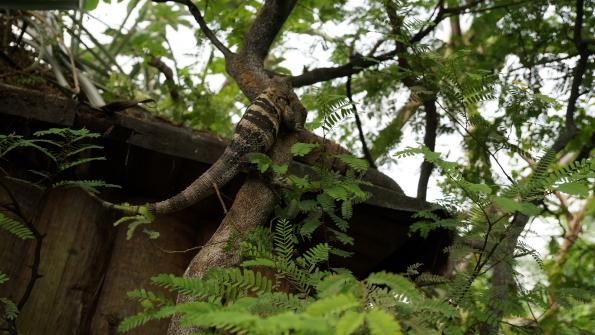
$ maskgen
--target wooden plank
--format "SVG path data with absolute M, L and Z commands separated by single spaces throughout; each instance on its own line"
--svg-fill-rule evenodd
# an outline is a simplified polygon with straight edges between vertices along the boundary
M 56 10 L 75 9 L 79 8 L 79 0 L 0 0 L 0 8 L 7 9 L 35 10 Z
M 75 106 L 74 101 L 53 95 L 47 95 L 37 91 L 17 87 L 0 83 L 0 113 L 22 117 L 27 119 L 31 119 L 48 122 L 67 127 L 72 126 L 75 118 Z

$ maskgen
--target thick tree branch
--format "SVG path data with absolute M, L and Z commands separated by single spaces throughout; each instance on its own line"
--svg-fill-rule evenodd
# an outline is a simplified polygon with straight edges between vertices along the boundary
M 202 31 L 205 35 L 218 50 L 222 52 L 225 57 L 233 53 L 217 38 L 217 37 L 214 33 L 208 26 L 205 21 L 197 6 L 190 0 L 152 0 L 153 2 L 160 3 L 173 2 L 181 4 L 186 6 L 195 19 L 199 26 Z
M 245 35 L 243 48 L 241 54 L 255 57 L 262 62 L 266 57 L 275 38 L 296 4 L 298 0 L 267 0 L 261 8 L 251 26 Z
M 346 94 L 352 106 L 354 114 L 360 140 L 362 146 L 362 150 L 365 158 L 368 162 L 371 167 L 376 168 L 376 166 L 368 148 L 367 144 L 362 127 L 361 121 L 358 113 L 357 108 L 353 100 L 352 94 L 351 85 L 352 76 L 348 76 L 346 83 Z
M 436 107 L 436 97 L 432 96 L 424 101 L 425 117 L 425 126 L 424 145 L 434 152 L 435 146 L 438 124 L 438 115 Z M 431 162 L 424 160 L 421 166 L 421 168 L 417 191 L 417 199 L 426 200 L 428 183 L 434 166 Z
M 321 82 L 356 74 L 367 68 L 371 67 L 387 60 L 392 59 L 398 54 L 396 49 L 377 56 L 370 57 L 366 57 L 359 55 L 355 55 L 351 58 L 350 62 L 340 66 L 334 67 L 318 68 L 305 72 L 300 75 L 291 77 L 292 85 L 295 87 L 300 87 L 310 85 Z

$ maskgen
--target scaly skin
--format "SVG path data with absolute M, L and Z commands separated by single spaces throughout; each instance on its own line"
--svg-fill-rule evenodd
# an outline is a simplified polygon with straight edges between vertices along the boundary
M 214 187 L 222 187 L 237 174 L 242 163 L 247 162 L 247 154 L 256 152 L 261 153 L 267 152 L 275 142 L 282 122 L 285 126 L 291 122 L 293 126 L 301 126 L 293 124 L 297 120 L 303 122 L 299 117 L 295 117 L 292 112 L 295 96 L 292 91 L 289 80 L 281 78 L 274 78 L 267 89 L 257 97 L 247 109 L 237 126 L 231 142 L 222 155 L 211 167 L 184 190 L 169 199 L 143 206 L 132 206 L 138 214 L 141 207 L 145 207 L 153 214 L 164 214 L 182 210 L 203 199 L 212 193 Z

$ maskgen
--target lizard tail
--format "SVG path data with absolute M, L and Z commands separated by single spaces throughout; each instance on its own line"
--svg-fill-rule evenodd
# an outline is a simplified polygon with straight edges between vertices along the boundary
M 214 187 L 221 188 L 228 182 L 238 173 L 239 169 L 238 164 L 230 164 L 221 156 L 212 166 L 185 189 L 172 197 L 162 201 L 148 204 L 149 211 L 154 214 L 166 214 L 184 209 L 205 198 L 214 192 Z

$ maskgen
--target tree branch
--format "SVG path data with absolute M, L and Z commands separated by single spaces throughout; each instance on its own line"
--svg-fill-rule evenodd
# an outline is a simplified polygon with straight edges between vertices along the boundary
M 396 49 L 380 55 L 371 57 L 365 57 L 361 55 L 354 55 L 349 62 L 341 66 L 333 67 L 319 68 L 305 72 L 300 75 L 291 77 L 291 80 L 293 87 L 300 87 L 310 85 L 321 82 L 356 74 L 368 68 L 390 59 L 397 55 L 397 51 Z
M 576 0 L 576 15 L 574 27 L 574 43 L 579 55 L 579 59 L 573 70 L 573 77 L 571 87 L 570 95 L 567 106 L 565 116 L 565 125 L 564 129 L 554 144 L 552 149 L 559 153 L 574 137 L 578 132 L 578 130 L 574 120 L 574 115 L 577 108 L 576 104 L 580 95 L 580 86 L 588 65 L 588 60 L 590 53 L 586 44 L 581 40 L 582 32 L 581 34 L 582 29 L 584 6 L 583 0 Z
M 346 86 L 346 94 L 352 106 L 354 113 L 356 123 L 361 144 L 362 144 L 362 150 L 365 158 L 368 162 L 371 167 L 377 168 L 372 157 L 368 148 L 362 127 L 361 121 L 355 104 L 352 97 L 351 84 L 352 77 L 351 75 L 347 77 Z
M 187 6 L 187 7 L 199 25 L 200 28 L 205 35 L 218 50 L 222 52 L 225 57 L 227 57 L 232 53 L 217 37 L 214 33 L 208 26 L 205 21 L 198 8 L 191 0 L 152 0 L 153 2 L 158 3 L 175 2 Z
M 164 75 L 165 79 L 165 83 L 168 88 L 171 97 L 174 102 L 180 102 L 180 97 L 177 86 L 175 83 L 172 69 L 166 64 L 158 57 L 152 56 L 147 65 L 154 67 Z
M 429 99 L 425 99 L 423 104 L 425 111 L 425 126 L 424 145 L 434 152 L 435 146 L 438 123 L 438 114 L 436 108 L 436 97 L 432 95 Z M 421 166 L 421 168 L 417 191 L 417 199 L 426 200 L 428 183 L 434 166 L 431 162 L 424 160 Z
M 241 52 L 243 54 L 255 57 L 262 62 L 266 57 L 275 38 L 296 4 L 298 0 L 267 0 L 261 8 L 251 26 L 245 35 L 243 48 Z

